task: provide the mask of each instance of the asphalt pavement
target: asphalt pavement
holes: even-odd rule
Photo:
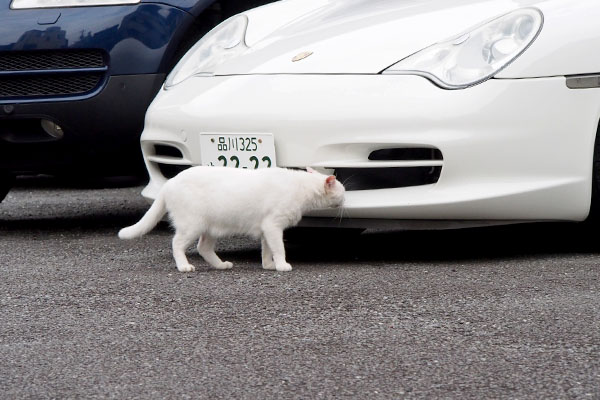
[[[372,231],[355,238],[330,232],[287,243],[288,259],[295,269],[289,274],[261,270],[259,242],[244,238],[230,238],[219,243],[218,254],[235,264],[231,271],[211,271],[191,248],[188,254],[197,272],[177,273],[170,249],[171,229],[165,224],[136,241],[119,241],[117,231],[137,220],[149,206],[139,195],[141,186],[122,187],[117,183],[66,184],[49,179],[23,179],[0,205],[0,399],[92,398],[145,399],[267,399],[532,398],[600,398],[600,244],[596,227],[573,224],[543,224],[455,231],[411,232]]]

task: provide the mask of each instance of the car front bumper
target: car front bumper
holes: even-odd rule
[[[116,174],[139,173],[140,166],[143,166],[139,149],[139,134],[142,130],[145,112],[154,95],[164,81],[164,74],[119,75],[110,77],[104,89],[96,96],[79,101],[45,102],[0,105],[0,171],[7,171],[14,174],[27,173],[93,173],[110,175]],[[42,130],[40,122],[45,119],[52,121],[62,127],[65,136],[57,140]]]
[[[441,170],[435,184],[347,192],[344,216],[354,219],[417,220],[584,220],[590,209],[593,148],[599,118],[600,90],[568,90],[564,77],[514,80],[492,80],[465,90],[450,91],[439,89],[423,78],[412,76],[368,75],[250,75],[218,77],[192,77],[171,90],[160,92],[149,109],[141,142],[151,180],[142,195],[152,200],[166,179],[159,167],[166,165],[200,165],[199,133],[270,133],[274,135],[278,167],[315,167],[327,172],[345,167],[354,170],[377,168],[387,165],[368,159],[374,150],[390,148],[430,148],[440,150],[443,160],[387,163],[396,166],[438,166]],[[182,156],[156,154],[156,145],[176,147]],[[321,210],[310,215],[328,217],[339,215],[339,210]]]

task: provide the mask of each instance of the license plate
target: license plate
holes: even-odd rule
[[[273,136],[269,134],[220,134],[204,133],[200,135],[200,141],[201,159],[202,165],[252,169],[276,167],[276,163],[274,141]]]

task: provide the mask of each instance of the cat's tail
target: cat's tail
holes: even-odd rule
[[[166,207],[163,192],[161,191],[145,215],[134,225],[124,228],[119,231],[118,236],[121,239],[132,239],[140,237],[152,230],[158,223],[166,213]]]

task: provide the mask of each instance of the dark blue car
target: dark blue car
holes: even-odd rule
[[[134,174],[144,169],[138,140],[143,127],[145,111],[171,69],[188,48],[210,29],[225,18],[249,8],[270,2],[262,0],[0,0],[0,201],[6,195],[15,174],[89,174],[106,176],[114,174]]]

